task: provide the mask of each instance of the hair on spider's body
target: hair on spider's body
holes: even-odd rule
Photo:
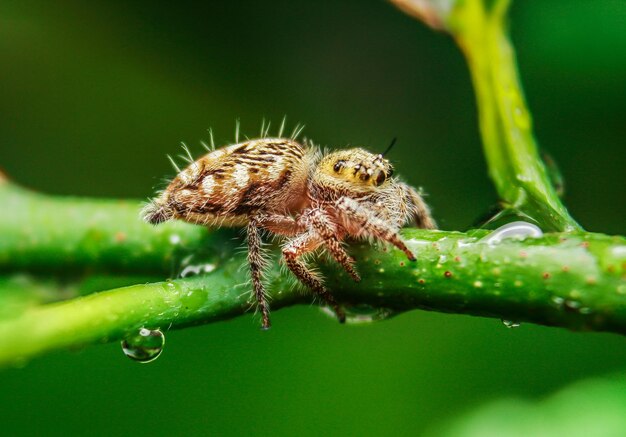
[[[373,154],[361,148],[322,153],[310,143],[300,144],[293,139],[277,137],[254,139],[213,150],[191,163],[176,175],[167,188],[144,208],[143,215],[147,222],[157,224],[173,218],[208,226],[245,226],[248,240],[248,258],[252,286],[261,314],[263,328],[270,328],[269,309],[263,281],[263,271],[265,264],[261,240],[262,230],[284,238],[282,252],[286,267],[306,286],[333,308],[342,323],[345,319],[344,312],[323,284],[321,275],[304,261],[306,256],[322,248],[356,280],[361,280],[354,267],[354,261],[346,252],[342,243],[347,236],[391,243],[404,252],[410,260],[416,259],[397,233],[409,221],[422,228],[436,228],[428,208],[416,190],[393,177],[393,168],[382,154]],[[267,133],[270,124],[262,126],[262,133]],[[301,128],[296,127],[293,135],[299,135]]]

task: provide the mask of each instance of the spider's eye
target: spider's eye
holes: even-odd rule
[[[386,178],[387,177],[383,171],[380,171],[377,176],[375,182],[377,186],[378,186],[385,182]]]
[[[345,165],[345,161],[341,160],[340,160],[336,162],[333,168],[335,172],[339,173]]]

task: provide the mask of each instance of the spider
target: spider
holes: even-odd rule
[[[190,164],[175,177],[164,191],[144,208],[143,217],[148,223],[157,224],[172,219],[208,226],[243,226],[247,228],[248,259],[253,290],[262,318],[262,329],[271,327],[268,303],[262,277],[264,262],[261,249],[261,230],[284,237],[282,253],[285,264],[298,279],[333,308],[340,322],[345,322],[345,313],[324,285],[320,276],[307,267],[301,256],[323,248],[342,266],[355,281],[361,281],[354,267],[355,261],[346,251],[342,243],[347,237],[362,238],[390,243],[403,251],[410,261],[416,259],[397,233],[409,221],[422,228],[436,228],[428,207],[415,189],[393,177],[393,168],[383,154],[373,154],[359,147],[322,154],[314,145],[285,138],[259,138],[213,150]]]

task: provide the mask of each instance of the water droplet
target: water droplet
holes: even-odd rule
[[[474,228],[493,230],[497,229],[502,226],[513,222],[520,221],[539,225],[534,219],[524,212],[518,209],[511,207],[503,208],[500,204],[493,207],[474,222],[473,227]]]
[[[501,319],[501,320],[505,327],[510,328],[508,329],[520,327],[521,324],[522,323],[510,320]]]
[[[210,263],[205,263],[207,264],[188,265],[181,271],[180,276],[181,278],[198,275],[204,273],[209,273],[215,270],[216,266]]]
[[[346,316],[346,323],[351,324],[364,324],[384,320],[395,315],[394,311],[388,308],[379,307],[375,307],[365,304],[358,304],[360,305],[349,306],[345,306],[344,309]],[[337,318],[334,312],[330,307],[325,306],[321,307],[323,312],[333,318]]]
[[[553,296],[551,299],[551,300],[555,305],[557,308],[561,308],[562,307],[565,299],[559,296]]]
[[[121,344],[124,354],[132,360],[142,363],[148,363],[157,359],[161,354],[164,346],[165,340],[164,334],[158,329],[153,330],[145,328],[141,328],[138,332],[122,340]]]
[[[612,249],[612,253],[614,257],[620,258],[622,259],[626,258],[626,246],[620,245],[621,246],[616,246]]]
[[[543,234],[542,230],[537,226],[531,223],[520,221],[516,221],[504,225],[498,228],[480,240],[481,242],[485,242],[491,244],[496,244],[507,238],[523,238],[527,237],[538,238],[542,236]]]

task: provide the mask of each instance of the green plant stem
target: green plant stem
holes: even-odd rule
[[[477,98],[484,149],[491,177],[502,200],[512,207],[526,213],[538,222],[546,230],[566,231],[581,230],[579,226],[569,214],[559,198],[549,178],[548,173],[540,157],[532,131],[532,119],[526,105],[517,71],[514,49],[506,32],[506,13],[510,2],[501,0],[488,12],[480,2],[468,1],[464,12],[467,16],[454,35],[468,61]]]
[[[131,202],[58,198],[32,193],[8,184],[0,185],[0,203],[10,204],[12,213],[0,215],[0,234],[4,237],[0,246],[0,269],[7,276],[23,270],[33,273],[72,273],[81,275],[86,272],[135,270],[176,277],[184,265],[209,266],[210,273],[158,283],[135,285],[97,293],[60,302],[28,307],[22,312],[0,321],[0,363],[19,361],[51,350],[119,339],[141,327],[168,329],[213,321],[240,315],[252,308],[244,253],[236,253],[243,242],[228,231],[208,232],[202,228],[181,223],[154,227],[142,224],[137,215],[139,203]],[[411,263],[397,250],[381,251],[363,243],[352,245],[351,249],[364,282],[355,283],[333,264],[318,260],[330,289],[348,307],[365,305],[398,313],[416,308],[500,318],[558,326],[576,330],[590,330],[626,333],[626,239],[595,234],[548,234],[541,238],[521,240],[509,239],[495,245],[486,241],[487,230],[466,233],[406,229],[402,235],[417,257],[417,262]],[[274,310],[287,305],[310,302],[311,298],[295,288],[293,278],[273,264],[267,277]],[[201,247],[205,250],[203,256],[190,259]]]
[[[7,182],[0,183],[0,201],[7,213],[0,215],[0,272],[22,270],[39,273],[54,272],[63,274],[92,273],[158,273],[162,275],[174,274],[174,266],[179,265],[182,256],[203,251],[207,247],[223,247],[225,252],[231,248],[233,233],[208,233],[204,228],[174,221],[155,227],[145,224],[139,217],[140,204],[135,201],[127,201],[47,196],[27,190]],[[211,256],[219,256],[220,252],[216,250]]]
[[[509,39],[507,28],[507,14],[511,0],[389,0],[401,9],[440,30],[445,30],[451,34],[461,49],[467,60],[476,94],[482,140],[490,176],[504,205],[535,220],[544,231],[582,231],[581,227],[570,215],[560,199],[539,154],[537,144],[532,131],[532,119],[526,104],[518,74],[514,48]]]

